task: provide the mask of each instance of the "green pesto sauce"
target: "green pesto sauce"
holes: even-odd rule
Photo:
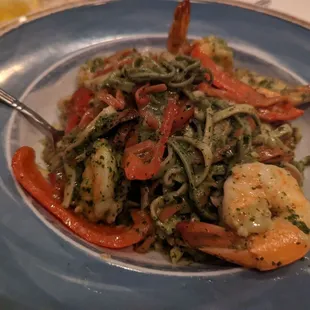
[[[308,234],[310,233],[310,229],[309,228],[303,221],[299,220],[299,215],[298,215],[294,213],[294,214],[289,215],[286,219],[292,223],[292,224],[296,226],[302,231],[306,234]]]

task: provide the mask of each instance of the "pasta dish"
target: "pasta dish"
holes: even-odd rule
[[[61,114],[60,121],[66,135],[54,146],[46,142],[43,156],[49,170],[49,179],[44,178],[36,166],[34,151],[29,147],[19,148],[13,158],[12,165],[15,178],[32,196],[76,234],[87,241],[99,246],[116,249],[133,246],[135,251],[142,253],[155,249],[168,255],[173,263],[186,259],[203,262],[210,254],[248,268],[268,270],[289,264],[303,257],[309,251],[310,206],[301,189],[304,169],[309,161],[309,157],[296,162],[293,151],[301,138],[300,131],[289,122],[302,116],[304,111],[298,106],[310,100],[310,88],[304,85],[296,86],[234,66],[233,51],[223,39],[213,36],[190,42],[186,37],[190,16],[190,2],[185,0],[177,6],[168,39],[166,51],[143,53],[133,48],[89,60],[79,70],[77,88],[73,95],[63,100],[59,107]]]

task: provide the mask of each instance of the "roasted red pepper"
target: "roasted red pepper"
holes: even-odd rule
[[[156,130],[158,129],[160,125],[159,121],[153,113],[148,109],[148,105],[150,102],[150,96],[149,94],[153,93],[157,93],[164,92],[167,90],[167,86],[164,84],[159,84],[150,86],[150,84],[146,84],[135,91],[135,98],[139,111],[140,116],[144,119],[148,126],[153,129]]]
[[[29,147],[21,147],[14,155],[12,161],[12,167],[15,178],[25,190],[43,206],[47,210],[57,218],[67,227],[83,239],[96,245],[109,248],[122,248],[130,246],[143,240],[152,230],[152,222],[150,218],[145,212],[136,210],[131,213],[134,223],[131,227],[119,226],[112,226],[100,225],[88,222],[87,220],[77,215],[71,211],[62,207],[53,197],[53,188],[49,182],[42,176],[35,163],[35,153],[33,149]]]
[[[124,97],[121,91],[119,90],[117,90],[115,98],[113,95],[109,94],[107,90],[105,88],[98,93],[98,98],[105,103],[110,106],[111,106],[117,110],[123,110],[125,107],[125,102]]]
[[[189,121],[193,116],[194,114],[194,106],[190,102],[186,102],[188,103],[183,104],[179,107],[178,112],[174,120],[173,125],[172,131],[173,133],[177,131],[182,129]]]
[[[293,120],[303,115],[305,111],[296,108],[291,104],[287,102],[288,103],[277,104],[271,107],[267,108],[261,108],[257,109],[259,117],[263,120],[267,122],[286,121]]]
[[[190,247],[199,248],[205,246],[212,246],[213,243],[215,247],[216,246],[220,246],[225,247],[232,246],[232,242],[236,236],[234,234],[225,230],[225,228],[216,225],[193,221],[194,222],[181,222],[177,224],[176,229],[181,235],[183,239],[187,242]],[[228,236],[231,238],[227,239],[227,237]]]
[[[170,98],[168,101],[168,104],[164,112],[163,120],[162,125],[160,129],[161,137],[155,146],[153,153],[153,157],[151,161],[147,163],[142,158],[137,155],[137,153],[125,151],[124,156],[123,163],[126,175],[129,180],[146,180],[151,178],[159,171],[162,158],[165,150],[165,146],[170,135],[172,130],[173,122],[178,112],[178,107],[175,100]]]
[[[295,108],[291,102],[284,96],[280,96],[268,98],[261,94],[251,87],[235,78],[228,73],[220,69],[208,55],[204,51],[203,44],[196,44],[191,52],[192,57],[199,59],[204,67],[208,68],[213,73],[213,85],[218,88],[215,88],[205,83],[199,84],[199,89],[210,96],[218,97],[224,99],[231,100],[237,103],[246,103],[258,109],[258,114],[262,120],[269,122],[286,121],[295,119],[304,114],[302,110]]]
[[[68,106],[67,111],[67,122],[65,130],[66,134],[70,132],[79,124],[80,120],[89,108],[89,103],[93,96],[93,95],[92,91],[84,87],[80,87],[72,96],[71,101]]]

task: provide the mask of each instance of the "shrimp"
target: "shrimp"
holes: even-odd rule
[[[179,52],[181,48],[185,46],[187,34],[190,21],[190,0],[183,0],[176,8],[174,14],[174,18],[169,32],[167,44],[167,49],[170,53],[175,54]]]
[[[297,182],[287,170],[276,166],[259,163],[250,163],[236,166],[232,169],[232,174],[226,181],[224,185],[224,196],[220,214],[221,221],[225,227],[199,222],[180,222],[177,227],[183,238],[190,246],[195,247],[206,253],[216,256],[228,261],[250,268],[258,269],[262,271],[275,269],[281,266],[287,265],[301,258],[308,252],[310,243],[309,233],[310,221],[310,204],[303,194]]]
[[[116,159],[111,148],[105,139],[95,142],[94,147],[95,151],[86,164],[86,166],[82,176],[82,180],[80,190],[80,196],[82,200],[77,211],[86,211],[88,218],[93,221],[102,220],[109,224],[113,223],[116,217],[122,209],[122,201],[115,199],[115,184],[118,176]]]

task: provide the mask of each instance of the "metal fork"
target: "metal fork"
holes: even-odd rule
[[[17,99],[0,88],[0,102],[5,104],[15,109],[25,116],[27,120],[37,127],[40,131],[44,133],[46,137],[50,139],[54,146],[63,136],[65,131],[57,130],[52,126],[44,119],[37,113],[22,103]]]

